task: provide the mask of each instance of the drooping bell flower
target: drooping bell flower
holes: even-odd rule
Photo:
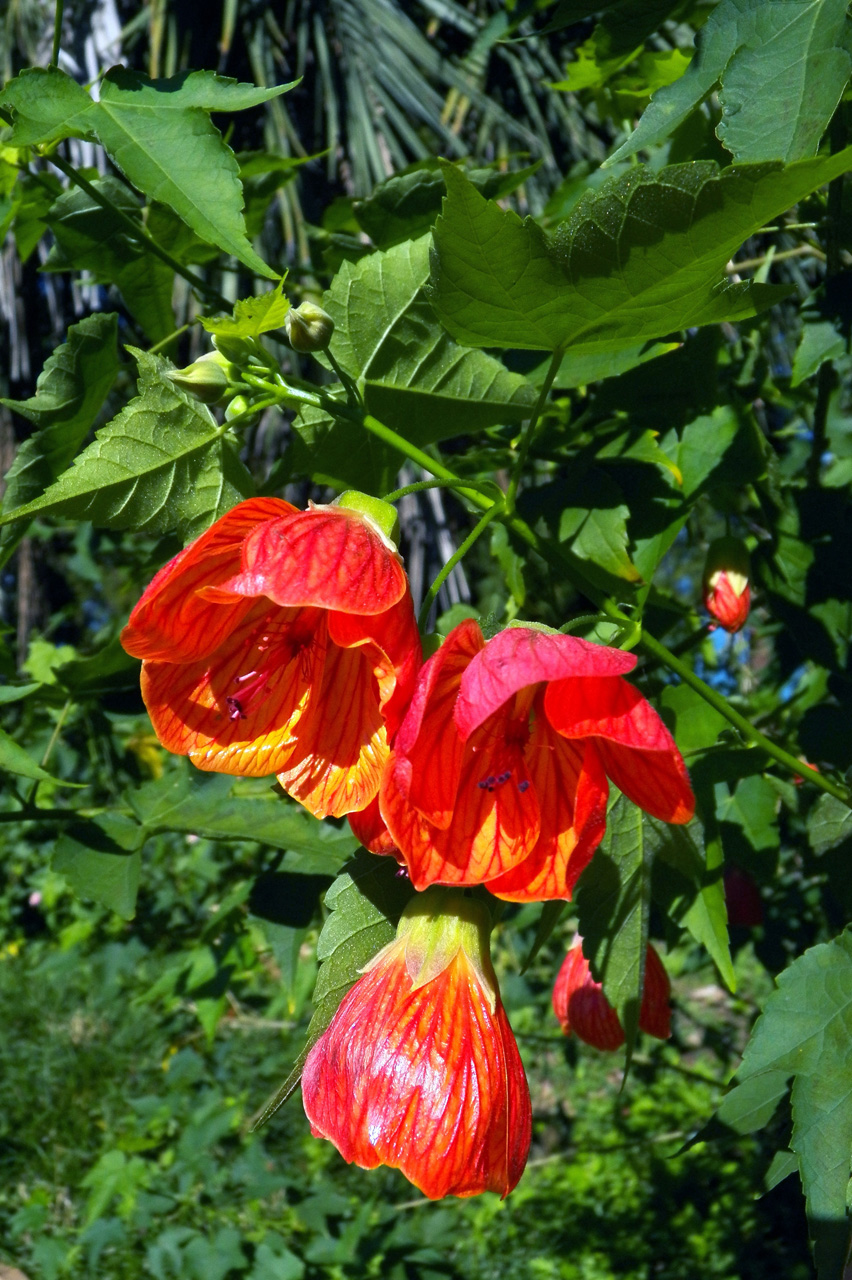
[[[734,633],[742,629],[746,622],[750,606],[750,564],[748,550],[740,539],[733,537],[722,537],[711,543],[707,555],[703,576],[703,594],[705,607],[712,617],[728,632]]]
[[[158,572],[131,614],[121,638],[127,652],[142,659],[142,694],[160,743],[173,752],[187,755],[199,769],[248,776],[276,775],[284,789],[317,816],[340,815],[365,807],[377,792],[389,744],[407,704],[422,656],[407,579],[389,534],[394,509],[371,500],[346,493],[338,503],[302,511],[277,498],[251,498],[232,509]]]
[[[331,1140],[346,1161],[369,1169],[383,1164],[400,1170],[426,1197],[469,1196],[488,1190],[505,1197],[518,1182],[526,1162],[531,1136],[531,1101],[522,1062],[501,1000],[489,953],[490,918],[486,907],[457,891],[432,889],[412,900],[401,918],[396,939],[376,955],[342,1001],[331,1023],[307,1056],[302,1078],[303,1103],[314,1134]]]
[[[553,1009],[566,1035],[576,1034],[579,1039],[601,1050],[616,1050],[623,1044],[625,1037],[619,1018],[604,994],[602,986],[593,979],[589,965],[582,952],[582,939],[578,936],[568,952],[557,977],[552,994]],[[647,948],[643,990],[639,1016],[639,1028],[658,1039],[667,1039],[670,1034],[670,982],[662,962],[650,943]]]
[[[566,898],[604,834],[609,778],[635,803],[652,815],[674,824],[688,821],[694,810],[694,799],[683,761],[668,731],[648,702],[622,676],[636,665],[635,656],[613,648],[526,626],[509,627],[486,643],[476,622],[466,621],[455,628],[421,670],[409,709],[394,741],[379,793],[379,810],[388,834],[368,845],[376,852],[388,852],[388,837],[404,859],[416,889],[435,883],[470,885],[483,883],[498,897],[519,902]]]

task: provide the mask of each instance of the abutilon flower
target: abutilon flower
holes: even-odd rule
[[[428,1197],[470,1196],[490,1189],[505,1197],[517,1183],[525,1165],[531,1137],[531,1103],[521,1059],[501,1001],[489,953],[489,918],[487,908],[455,891],[433,889],[414,898],[403,914],[396,938],[370,961],[306,1059],[302,1079],[303,1103],[314,1134],[331,1140],[346,1161],[368,1169],[381,1165],[397,1168]]]
[[[648,702],[621,677],[637,664],[632,654],[565,635],[519,626],[504,630],[486,643],[476,622],[464,621],[421,669],[411,704],[394,741],[383,776],[378,803],[352,826],[374,852],[399,852],[417,889],[436,883],[467,885],[483,883],[498,897],[521,902],[567,897],[604,834],[609,778],[642,809],[668,822],[684,823],[694,814],[694,799],[683,761],[668,731]]]
[[[353,507],[360,495],[342,495],[354,505],[312,506],[304,512],[277,498],[251,498],[229,511],[157,573],[131,614],[121,638],[127,652],[142,659],[142,694],[159,741],[170,751],[186,755],[202,770],[253,776],[276,774],[284,789],[317,816],[340,815],[365,807],[377,792],[389,742],[406,707],[422,656],[407,579],[392,542],[375,518]],[[367,498],[382,519],[394,510]]]
[[[729,632],[734,633],[742,629],[746,622],[750,606],[750,564],[748,550],[739,538],[724,537],[716,540],[709,546],[703,574],[703,592],[705,608],[718,623]]]
[[[553,1009],[566,1035],[576,1034],[579,1039],[601,1050],[615,1050],[624,1043],[625,1036],[617,1015],[604,994],[602,986],[593,979],[589,965],[582,952],[582,939],[578,936],[568,952],[557,977],[552,994]],[[662,962],[650,943],[647,948],[643,990],[639,1016],[639,1028],[658,1039],[667,1039],[670,1034],[670,982]]]

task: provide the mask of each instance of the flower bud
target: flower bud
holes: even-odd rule
[[[285,327],[288,339],[294,350],[301,353],[306,353],[322,351],[328,347],[335,327],[332,318],[318,305],[306,300],[297,308],[289,310],[285,318]]]
[[[232,380],[232,375],[235,371],[230,361],[218,351],[212,351],[204,355],[184,369],[171,371],[166,375],[173,384],[205,404],[212,405],[223,398]]]
[[[724,537],[716,540],[709,547],[703,575],[703,593],[705,607],[714,619],[726,630],[732,633],[739,631],[746,623],[750,605],[750,566],[748,550],[740,539],[733,537]]]

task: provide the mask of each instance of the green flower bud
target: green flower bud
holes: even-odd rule
[[[243,366],[247,365],[256,353],[256,343],[254,339],[248,339],[231,336],[226,336],[215,334],[212,339],[213,344],[217,351],[229,361],[236,365]]]
[[[334,330],[334,321],[322,308],[311,302],[305,301],[298,308],[289,310],[285,319],[285,327],[288,339],[293,349],[301,353],[305,353],[322,351],[328,346]]]
[[[225,396],[235,371],[231,363],[218,350],[206,354],[184,369],[171,371],[166,375],[173,384],[205,404],[214,404]]]

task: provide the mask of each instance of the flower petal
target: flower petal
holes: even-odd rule
[[[350,827],[357,840],[369,851],[376,854],[393,856],[403,865],[405,860],[398,849],[381,816],[377,795],[364,809],[349,814],[348,819]]]
[[[368,646],[372,656],[373,672],[377,682],[379,699],[389,741],[393,738],[411,700],[416,678],[422,663],[422,647],[410,593],[407,587],[404,596],[383,614],[364,616],[331,612],[328,616],[329,634],[334,643],[344,648]]]
[[[656,712],[638,690],[620,678],[586,680],[568,679],[555,682],[546,689],[544,704],[547,718],[558,733],[570,739],[594,737],[606,774],[631,800],[651,815],[672,823],[687,823],[694,813],[694,797],[683,760],[669,732]]]
[[[454,714],[455,722],[464,741],[497,709],[522,688],[538,683],[559,680],[565,677],[618,676],[634,668],[637,660],[632,654],[567,635],[548,633],[525,627],[511,627],[495,635],[470,663],[464,675]]]
[[[271,610],[267,601],[256,601],[248,614],[214,655],[195,662],[176,663],[144,662],[142,672],[141,691],[158,738],[169,751],[188,755],[201,770],[262,777],[282,769],[295,748],[294,732],[309,703],[312,688],[319,688],[326,656],[327,638],[323,615],[309,610]]]
[[[362,615],[380,615],[403,597],[407,588],[407,578],[400,562],[370,522],[351,510],[337,507],[313,507],[305,512],[297,511],[259,526],[243,545],[242,572],[226,585],[233,591],[250,596],[263,594],[279,605],[288,607],[311,606]]]
[[[176,556],[157,573],[133,610],[121,636],[122,646],[134,657],[170,662],[191,661],[203,658],[215,651],[251,608],[251,600],[238,601],[226,608],[205,599],[199,592],[203,588],[220,585],[240,570],[242,543],[259,525],[296,511],[290,504],[276,498],[254,498],[237,505]]]
[[[639,1018],[639,1028],[659,1039],[668,1039],[671,1033],[670,980],[662,961],[654,948],[649,944],[647,948],[642,997]]]
[[[494,1013],[466,954],[461,950],[441,974],[414,992],[405,962],[405,939],[397,939],[367,971],[344,998],[330,1026],[310,1052],[302,1076],[304,1106],[314,1134],[331,1140],[346,1160],[368,1169],[382,1164],[397,1168],[429,1198],[473,1195],[488,1189],[504,1196],[518,1183],[530,1143],[531,1109],[522,1064],[502,1005],[498,1002]]]
[[[362,649],[342,649],[330,643],[325,660],[321,686],[315,688],[305,712],[292,731],[292,750],[285,768],[276,771],[284,789],[317,817],[340,816],[365,808],[378,792],[382,769],[387,757],[387,739],[379,708],[376,687],[368,654]]]

